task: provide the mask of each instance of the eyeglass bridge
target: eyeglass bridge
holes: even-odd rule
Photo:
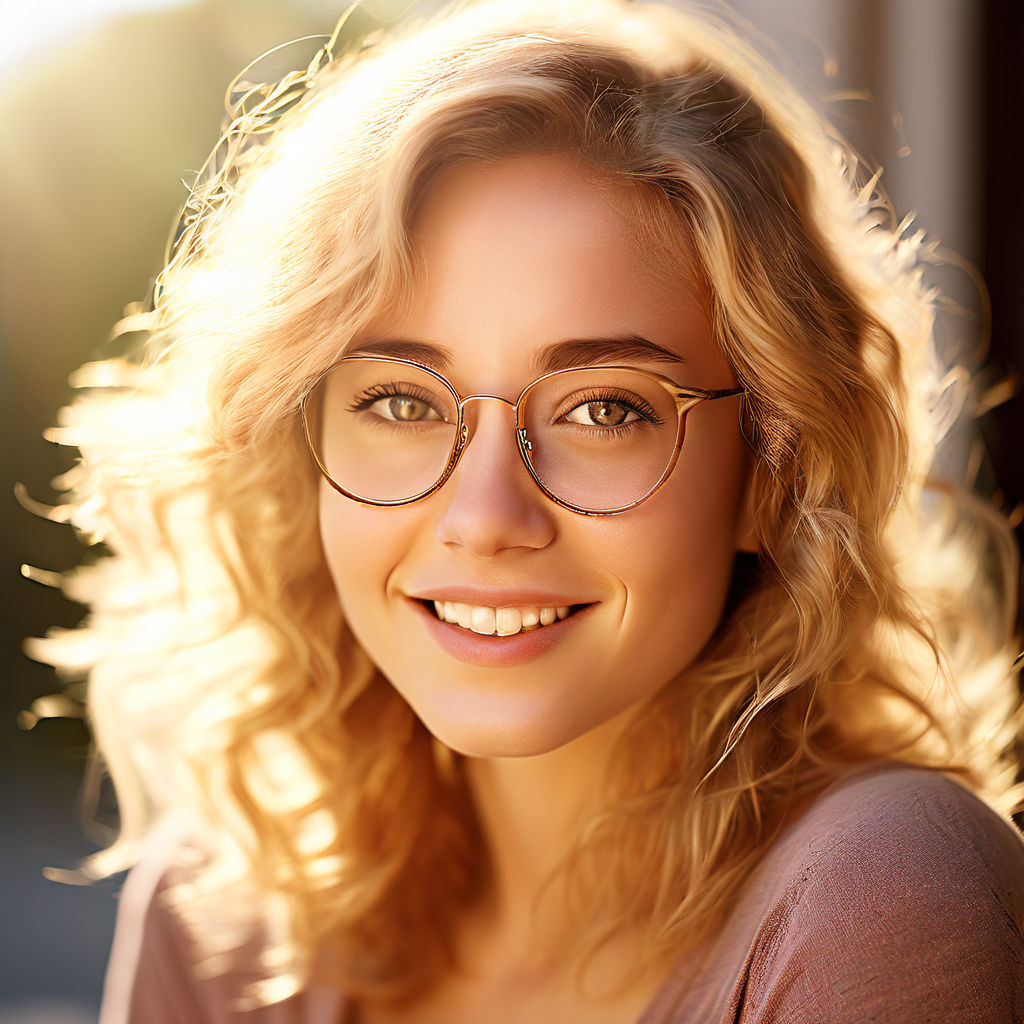
[[[460,413],[469,402],[483,400],[495,400],[516,409],[516,403],[500,396],[482,394],[480,395],[473,395],[460,399],[459,404]],[[526,427],[519,427],[516,431],[522,448],[526,451],[533,451],[532,442],[528,439]],[[468,435],[468,426],[464,421],[462,425],[460,447],[465,445]]]

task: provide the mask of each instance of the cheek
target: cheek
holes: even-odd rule
[[[735,552],[735,522],[730,518],[712,516],[707,509],[690,509],[666,501],[662,507],[654,509],[649,522],[637,522],[633,531],[610,549],[609,553],[626,588],[628,603],[659,619],[661,611],[679,613],[683,608],[703,622],[709,617],[716,618],[729,585]]]
[[[605,552],[624,588],[626,620],[663,647],[665,658],[694,656],[717,628],[732,577],[746,474],[743,451],[718,452],[718,459],[697,450],[693,457],[682,461],[664,488],[636,510],[631,523],[614,524],[616,536],[606,538]]]
[[[325,483],[321,488],[319,507],[319,528],[325,559],[344,613],[350,624],[355,628],[366,612],[385,597],[387,583],[401,550],[401,533],[395,511],[361,504],[338,494]]]

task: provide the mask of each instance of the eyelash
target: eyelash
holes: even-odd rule
[[[364,411],[383,398],[401,397],[410,398],[420,401],[431,408],[435,408],[433,404],[435,397],[424,389],[412,384],[402,384],[393,382],[391,383],[374,385],[363,390],[352,402],[348,407],[348,412],[357,412]]]
[[[560,418],[582,405],[598,402],[606,402],[623,406],[650,424],[660,426],[664,421],[648,403],[643,402],[634,395],[621,392],[617,393],[609,389],[601,391],[595,390],[572,396],[571,400],[573,404],[564,409],[559,415]],[[606,431],[629,429],[630,423],[616,427],[605,428]]]

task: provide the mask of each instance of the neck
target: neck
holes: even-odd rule
[[[516,958],[525,964],[541,945],[540,933],[563,923],[560,885],[548,886],[548,880],[565,855],[581,822],[600,807],[599,787],[611,748],[623,723],[610,722],[558,749],[536,757],[467,759],[467,775],[490,861],[490,884],[481,911],[482,925],[490,935],[500,935],[508,962]]]

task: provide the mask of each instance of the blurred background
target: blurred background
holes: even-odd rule
[[[0,1024],[88,1024],[95,1020],[116,905],[116,880],[86,887],[46,879],[43,868],[69,869],[96,847],[116,818],[105,802],[81,821],[88,735],[80,719],[46,715],[67,709],[42,700],[60,688],[50,669],[30,662],[20,651],[22,638],[76,623],[82,611],[20,573],[22,562],[53,573],[76,565],[82,551],[69,529],[30,515],[14,500],[16,482],[38,501],[54,501],[50,481],[71,465],[71,457],[40,438],[68,397],[67,373],[98,353],[127,302],[146,299],[188,182],[216,140],[226,84],[250,61],[282,41],[331,31],[344,0],[0,0],[0,584],[3,684],[0,688]],[[1024,356],[1024,193],[1018,181],[1024,150],[1017,66],[1024,48],[1024,5],[1006,0],[734,0],[731,7],[755,26],[829,111],[888,191],[898,218],[916,210],[918,224],[950,251],[950,265],[933,270],[935,281],[968,312],[943,323],[946,345],[974,368],[985,349],[985,380],[1011,396]],[[966,434],[955,439],[947,456],[951,472],[968,475],[1019,524],[1024,472],[1017,448],[1024,437],[1024,402],[1012,396],[978,423],[986,454]],[[409,0],[364,0],[345,33],[350,39],[409,14]],[[288,46],[260,69],[271,76],[304,66],[323,38]],[[991,296],[991,339],[985,339],[985,304],[971,275],[982,273]],[[420,1],[410,9],[421,14],[438,4]]]

